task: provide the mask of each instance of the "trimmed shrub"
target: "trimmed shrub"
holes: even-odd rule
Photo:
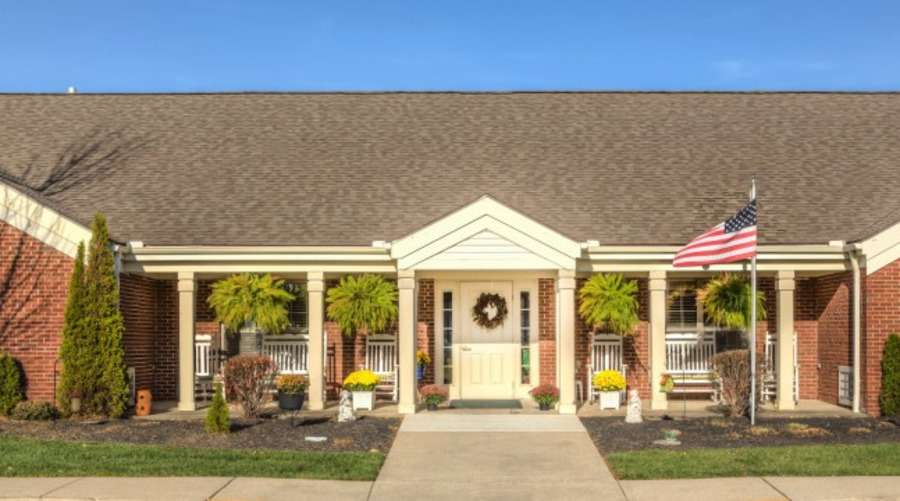
[[[896,416],[900,415],[900,336],[894,333],[887,338],[883,352],[883,358],[881,363],[882,369],[882,385],[880,397],[880,405],[882,415],[889,416]]]
[[[36,421],[51,420],[57,419],[61,416],[59,410],[51,403],[47,402],[25,401],[18,404],[13,411],[11,417],[18,420]]]
[[[751,390],[750,357],[749,350],[732,350],[716,354],[710,359],[717,379],[716,383],[718,387],[725,409],[726,416],[743,416],[748,414],[750,407],[749,403]],[[757,406],[760,398],[763,368],[762,361],[758,359],[756,372],[757,380]]]
[[[57,389],[57,401],[63,414],[68,415],[71,411],[71,395],[76,392],[83,396],[92,389],[89,381],[94,359],[94,347],[84,327],[85,309],[84,265],[85,259],[85,246],[83,242],[79,244],[69,285],[64,320],[60,353],[63,368]]]
[[[8,416],[23,398],[22,389],[22,377],[21,372],[15,359],[5,352],[0,355],[0,415]]]
[[[226,434],[230,432],[230,413],[223,394],[223,384],[217,382],[214,386],[214,394],[211,405],[207,411],[205,422],[205,428],[208,434],[212,435],[217,434]]]
[[[256,418],[261,410],[265,396],[272,390],[277,369],[274,361],[270,358],[258,355],[240,355],[225,361],[225,375],[228,394],[233,396],[243,408],[245,418]]]

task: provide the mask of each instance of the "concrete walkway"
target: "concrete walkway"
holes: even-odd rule
[[[656,500],[679,501],[775,500],[900,500],[900,477],[763,477],[687,480],[616,481],[578,419],[573,416],[543,415],[474,415],[439,413],[422,413],[406,417],[378,479],[374,482],[356,482],[254,478],[0,478],[0,499],[107,500],[288,500],[330,499],[341,500],[531,500]]]

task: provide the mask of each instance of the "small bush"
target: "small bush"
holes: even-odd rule
[[[749,403],[751,390],[750,363],[750,355],[748,350],[732,350],[717,354],[711,358],[722,400],[725,406],[725,416],[742,416],[748,414],[750,407]],[[759,401],[762,378],[762,362],[757,359],[757,406]]]
[[[226,434],[230,432],[230,413],[223,394],[223,385],[217,382],[214,386],[214,394],[211,405],[207,411],[205,422],[205,428],[208,434],[212,435],[217,434]]]
[[[11,417],[18,420],[37,421],[52,420],[60,418],[60,412],[52,403],[46,402],[25,401],[18,404],[12,412]]]
[[[3,352],[0,356],[0,415],[9,416],[18,403],[22,400],[23,396],[22,391],[22,377],[21,372],[15,359],[7,353]]]
[[[900,337],[896,334],[891,334],[888,338],[885,345],[881,364],[882,368],[882,385],[880,397],[880,405],[882,415],[889,416],[896,416],[900,415]]]
[[[275,362],[270,358],[258,355],[240,355],[225,361],[225,377],[229,395],[233,395],[240,404],[244,410],[244,418],[257,418],[266,396],[272,387],[277,370]]]

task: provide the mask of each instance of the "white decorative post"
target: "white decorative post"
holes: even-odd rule
[[[650,271],[649,276],[650,306],[650,347],[649,359],[651,372],[650,377],[651,397],[650,402],[652,410],[667,410],[667,399],[665,393],[660,392],[659,384],[665,371],[666,355],[665,349],[666,339],[665,333],[666,311],[666,271]]]
[[[399,397],[398,411],[402,414],[414,414],[416,410],[416,395],[417,391],[415,373],[416,341],[416,306],[415,295],[416,291],[415,272],[411,270],[398,271],[399,306],[398,359]]]
[[[325,288],[323,272],[309,272],[307,276],[309,341],[307,350],[309,382],[309,399],[308,406],[309,410],[323,410],[325,405],[324,364],[324,296]]]
[[[559,270],[557,285],[560,311],[558,317],[560,321],[558,342],[559,352],[559,385],[560,393],[559,414],[575,414],[577,410],[575,402],[575,293],[575,270]]]
[[[179,296],[178,305],[179,328],[178,343],[178,368],[179,394],[178,411],[192,411],[196,409],[194,390],[195,379],[194,356],[195,316],[196,286],[194,272],[179,272],[177,288]]]
[[[777,383],[776,402],[778,410],[791,410],[795,408],[793,395],[794,379],[793,361],[794,305],[795,275],[793,271],[778,271],[776,279],[778,328],[776,350],[776,379]]]

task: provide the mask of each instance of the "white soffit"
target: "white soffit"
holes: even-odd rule
[[[525,269],[574,269],[576,260],[581,254],[580,244],[517,212],[489,197],[483,197],[475,202],[433,223],[414,233],[393,242],[391,246],[391,257],[398,261],[398,269]]]
[[[900,222],[862,242],[861,243],[863,253],[866,259],[866,274],[870,275],[900,258]]]
[[[47,207],[30,197],[0,181],[0,220],[39,240],[49,246],[72,258],[76,257],[78,244],[82,242],[89,242],[91,235],[90,229],[74,221]]]

